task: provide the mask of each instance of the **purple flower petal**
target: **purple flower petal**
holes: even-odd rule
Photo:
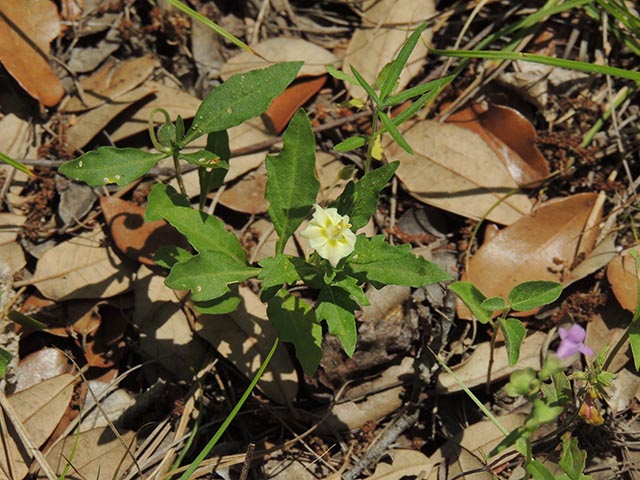
[[[561,327],[559,329],[559,334],[561,341],[556,353],[559,358],[564,359],[576,354],[581,353],[585,355],[592,355],[593,351],[583,343],[586,336],[586,331],[579,324],[574,324],[568,329]]]

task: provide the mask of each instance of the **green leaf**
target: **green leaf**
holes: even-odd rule
[[[435,264],[413,254],[410,245],[393,246],[386,242],[382,234],[369,239],[363,235],[358,235],[354,252],[347,259],[345,269],[348,274],[357,278],[362,281],[368,281],[378,288],[390,284],[417,287],[451,279],[450,275]]]
[[[509,366],[514,366],[517,362],[519,358],[520,348],[523,341],[526,335],[526,330],[522,322],[514,318],[509,318],[505,319],[499,319],[499,326],[505,338],[505,346],[508,354]]]
[[[261,297],[262,301],[266,301],[270,298],[285,284],[292,284],[301,279],[296,268],[296,267],[289,256],[282,254],[278,254],[274,257],[269,257],[259,262],[262,269],[257,278],[262,281],[262,290]]]
[[[145,215],[147,222],[162,219],[167,221],[188,239],[190,244],[198,251],[214,251],[235,257],[243,263],[246,259],[246,255],[239,241],[234,234],[226,230],[223,222],[215,217],[191,208],[186,197],[180,194],[171,186],[155,183],[148,197],[148,205]]]
[[[559,463],[560,466],[571,480],[581,480],[586,477],[583,474],[586,462],[587,455],[586,452],[580,449],[578,444],[578,440],[567,435],[563,435],[562,440],[563,451]]]
[[[410,154],[414,153],[411,147],[408,143],[404,138],[396,126],[390,118],[383,112],[379,110],[378,114],[382,122],[385,129],[392,137],[401,148]]]
[[[363,146],[366,142],[366,137],[362,136],[354,136],[349,138],[348,138],[339,143],[334,146],[334,150],[338,152],[347,152]]]
[[[325,67],[328,73],[333,77],[339,80],[350,83],[354,85],[358,85],[358,81],[353,77],[347,74],[342,71],[337,69],[332,65],[326,65]]]
[[[205,149],[204,149],[190,153],[180,153],[178,156],[179,159],[187,161],[190,164],[212,169],[215,168],[224,168],[228,169],[228,164],[225,162],[221,162],[218,155]]]
[[[526,471],[532,476],[534,480],[555,480],[553,474],[540,462],[536,460],[531,460],[525,467]]]
[[[380,87],[380,98],[383,100],[394,90],[397,85],[398,79],[410,56],[420,38],[421,35],[427,27],[428,24],[426,22],[418,26],[404,44],[395,59],[383,69],[384,75]]]
[[[270,203],[268,211],[279,237],[276,246],[276,252],[282,253],[286,242],[300,225],[307,215],[315,202],[320,185],[315,173],[315,141],[310,122],[303,110],[299,110],[294,116],[283,136],[284,149],[278,156],[268,155],[266,161],[267,176],[266,197]]]
[[[342,215],[348,215],[352,226],[351,228],[354,232],[368,223],[372,215],[376,212],[379,194],[393,175],[399,166],[399,162],[392,162],[369,172],[356,182],[349,182],[343,193],[339,196],[334,205]]]
[[[298,360],[307,374],[312,375],[318,367],[321,357],[322,328],[315,320],[314,311],[304,300],[291,294],[285,290],[281,289],[268,301],[267,310],[268,317],[277,330],[281,340],[293,343]]]
[[[281,94],[285,89],[295,78],[303,62],[283,62],[266,68],[235,75],[209,93],[196,112],[192,125],[181,143],[182,147],[202,135],[231,128],[263,113],[269,106],[274,98]]]
[[[512,309],[518,311],[528,311],[553,302],[558,299],[562,292],[562,285],[558,283],[549,281],[530,281],[515,286],[509,294],[509,299]]]
[[[530,432],[537,430],[540,425],[552,422],[564,411],[564,408],[560,406],[553,406],[547,405],[541,398],[535,398],[532,402],[532,409],[530,414],[525,423],[524,427]]]
[[[84,182],[91,186],[99,186],[114,183],[120,186],[127,185],[146,173],[160,160],[167,157],[167,153],[149,153],[138,149],[130,148],[101,147],[96,150],[85,153],[76,159],[65,163],[59,167],[59,172],[71,179]]]
[[[218,156],[225,166],[224,170],[221,169],[199,168],[198,171],[200,190],[199,206],[201,210],[204,208],[208,194],[213,190],[218,188],[223,185],[225,177],[228,171],[228,164],[231,154],[229,144],[229,138],[226,130],[210,133],[207,137],[207,141],[206,150],[213,153]]]
[[[319,294],[316,305],[316,316],[319,321],[323,320],[327,322],[330,334],[335,335],[339,338],[347,355],[351,358],[355,350],[357,339],[357,332],[354,312],[361,307],[352,297],[350,289],[344,289],[339,285],[333,285],[324,285]],[[359,287],[358,289],[362,296],[362,291]]]
[[[368,95],[371,100],[377,105],[380,105],[381,102],[378,96],[375,92],[373,88],[362,76],[353,65],[349,65],[350,69],[354,76],[356,80],[358,85],[362,87]]]
[[[401,112],[393,118],[393,122],[396,126],[400,125],[420,111],[427,103],[435,98],[441,90],[437,89],[426,93],[417,100],[413,102],[410,106]]]
[[[458,281],[449,285],[448,288],[456,294],[460,299],[469,309],[476,319],[482,323],[487,323],[491,320],[493,312],[492,310],[484,308],[482,304],[487,298],[475,285],[470,282],[462,281]]]
[[[507,310],[508,306],[507,302],[501,297],[493,297],[485,299],[481,304],[481,307],[486,310],[494,312]]]
[[[4,378],[5,374],[6,374],[7,368],[12,358],[10,353],[6,350],[4,348],[0,348],[0,378]]]
[[[201,251],[198,255],[193,257],[186,262],[175,264],[165,281],[167,287],[177,290],[190,290],[194,301],[198,302],[212,300],[222,296],[229,291],[228,284],[240,282],[257,275],[260,270],[249,266],[244,262],[236,257],[220,251]]]
[[[405,101],[417,96],[422,95],[428,92],[435,91],[453,81],[456,75],[449,75],[408,89],[385,99],[382,105],[384,107],[388,107],[403,103]]]
[[[48,325],[38,320],[34,317],[29,315],[22,314],[20,311],[13,310],[8,313],[7,317],[12,321],[20,325],[38,330],[43,330],[49,327]]]
[[[233,312],[237,309],[242,300],[239,295],[237,285],[231,285],[230,290],[220,297],[212,300],[206,301],[193,302],[194,306],[198,312],[205,314],[219,315]]]
[[[153,259],[158,266],[169,269],[173,267],[177,263],[185,262],[191,258],[192,254],[186,250],[174,245],[161,245],[155,253]]]
[[[509,382],[505,386],[505,390],[508,395],[512,397],[527,396],[538,393],[541,385],[534,370],[528,367],[528,368],[521,370],[517,370],[511,373]]]

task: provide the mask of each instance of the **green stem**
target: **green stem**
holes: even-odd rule
[[[189,467],[182,475],[179,480],[189,480],[199,466],[211,451],[234,419],[255,387],[264,372],[275,352],[280,340],[276,337],[270,351],[247,388],[239,400],[225,420],[214,435]]]
[[[376,106],[372,116],[371,133],[369,137],[365,162],[365,166],[364,173],[366,174],[370,171],[372,155],[372,152],[375,145],[375,140],[378,134],[378,107]]]
[[[159,113],[163,115],[165,119],[165,124],[171,124],[171,118],[169,114],[165,109],[161,108],[155,108],[149,113],[148,126],[148,130],[151,141],[154,147],[159,151],[165,153],[169,153],[172,151],[168,147],[161,144],[158,140],[155,133],[154,122],[154,118],[157,113]]]
[[[594,124],[584,136],[581,145],[582,149],[588,147],[596,133],[601,129],[604,124],[611,116],[614,110],[620,106],[625,101],[635,92],[635,89],[631,89],[625,86],[618,93],[613,100],[613,104],[608,106],[604,113],[602,115]]]

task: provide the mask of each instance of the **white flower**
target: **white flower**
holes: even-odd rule
[[[325,209],[316,204],[312,218],[308,226],[301,234],[309,240],[310,245],[321,257],[327,259],[334,268],[341,259],[349,255],[354,249],[356,240],[356,236],[350,229],[349,216],[340,216],[336,208],[331,208]]]

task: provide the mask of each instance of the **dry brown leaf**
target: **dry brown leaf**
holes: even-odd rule
[[[301,79],[291,85],[280,95],[274,99],[269,107],[261,117],[269,130],[277,134],[282,133],[290,120],[296,112],[302,106],[320,90],[326,81],[327,75]]]
[[[624,318],[619,307],[615,306],[606,306],[603,312],[592,315],[591,319],[587,325],[586,330],[587,333],[585,343],[595,352],[600,352],[606,347],[610,348],[618,342],[624,333],[628,325],[628,320]],[[623,346],[613,359],[608,367],[608,371],[615,373],[619,371],[631,358],[627,340]]]
[[[565,274],[574,262],[577,249],[583,235],[583,231],[597,197],[596,193],[583,193],[568,197],[549,201],[538,208],[530,215],[503,229],[482,246],[470,260],[464,279],[473,283],[488,297],[500,296],[506,298],[513,287],[526,281],[543,280],[562,282]],[[459,309],[459,315],[463,318],[470,318],[470,313],[464,309]],[[595,239],[594,230],[584,234],[591,239],[591,248]]]
[[[135,432],[127,432],[121,433],[121,439],[116,437],[110,427],[104,427],[70,435],[59,442],[47,453],[46,459],[53,469],[56,475],[61,475],[69,459],[72,466],[65,478],[72,480],[81,479],[123,478],[121,474],[125,472],[132,464],[131,456],[126,450],[130,450],[132,455],[135,450]],[[41,473],[37,478],[42,479],[47,478]]]
[[[456,479],[463,478],[466,480],[493,480],[495,476],[486,468],[486,464],[482,461],[480,457],[474,454],[464,447],[459,447],[455,453],[451,451],[451,456],[447,458],[449,465],[447,471],[448,478]]]
[[[145,86],[153,91],[154,96],[151,100],[147,102],[134,112],[131,117],[123,121],[121,125],[108,128],[114,128],[109,135],[114,143],[132,135],[148,130],[148,121],[151,111],[156,108],[163,108],[168,112],[173,122],[179,114],[184,119],[192,118],[200,105],[201,100],[181,90],[167,86],[155,81],[146,81]]]
[[[408,356],[403,358],[401,364],[386,368],[379,377],[362,383],[349,390],[348,395],[355,398],[365,398],[361,401],[349,401],[336,404],[331,408],[331,412],[319,427],[323,431],[332,431],[332,429],[340,431],[353,429],[361,427],[368,421],[377,421],[401,407],[403,402],[404,385],[397,386],[400,377],[414,374],[414,359]]]
[[[589,275],[606,266],[615,258],[618,253],[615,242],[617,235],[614,230],[608,234],[594,247],[592,251],[587,254],[586,258],[570,271],[569,275],[563,279],[563,287],[565,288],[575,282],[584,278]]]
[[[184,237],[171,227],[163,220],[148,222],[144,220],[145,207],[136,204],[113,196],[109,197],[103,196],[100,200],[101,207],[112,238],[117,248],[129,258],[147,265],[154,265],[153,256],[159,247],[166,245],[176,245],[185,247]]]
[[[60,24],[56,4],[49,0],[30,0],[29,2],[21,1],[4,1],[0,3],[0,61],[17,82],[23,87],[28,94],[37,99],[44,105],[49,107],[58,104],[64,94],[63,86],[49,65],[48,60],[50,42],[60,34]]]
[[[356,29],[349,43],[342,68],[347,74],[352,75],[349,65],[354,66],[369,83],[373,83],[384,66],[394,59],[405,42],[417,26],[435,14],[435,2],[431,0],[366,0],[362,5],[362,28]],[[428,51],[426,46],[432,38],[432,31],[427,28],[418,42],[399,78],[397,91],[401,91],[425,64]],[[345,86],[352,97],[364,97],[367,93],[360,87],[346,82]]]
[[[23,249],[16,240],[19,233],[26,220],[24,216],[8,213],[0,213],[0,277],[11,277],[25,266],[26,262],[26,258]]]
[[[506,378],[516,369],[524,369],[530,367],[537,370],[540,368],[540,352],[546,340],[547,334],[540,332],[535,332],[525,338],[520,349],[520,357],[515,367],[509,367],[506,347],[502,346],[495,349],[494,356],[494,361],[491,378],[495,381]],[[476,350],[459,366],[452,368],[456,376],[466,387],[471,388],[485,384],[487,379],[487,372],[490,355],[490,342],[484,342],[477,345]],[[439,375],[437,385],[439,391],[450,393],[461,391],[462,388],[451,374],[444,372]]]
[[[297,37],[276,37],[264,41],[251,48],[267,60],[266,61],[252,53],[243,52],[227,61],[220,71],[220,77],[225,81],[232,75],[266,67],[273,63],[302,60],[304,63],[297,76],[318,76],[326,73],[326,65],[338,66],[339,60],[334,54],[322,47]]]
[[[610,262],[607,269],[607,277],[616,298],[622,307],[634,313],[637,305],[637,297],[638,277],[639,273],[636,269],[635,260],[630,254],[631,250],[636,250],[640,255],[640,247],[636,245],[625,250]]]
[[[448,117],[447,122],[467,129],[480,135],[501,159],[507,167],[511,175],[519,186],[532,188],[539,185],[550,173],[549,164],[536,146],[537,137],[534,126],[518,111],[509,107],[491,104],[484,107],[475,103],[470,106]]]
[[[207,349],[201,339],[196,337],[183,309],[182,299],[183,295],[165,286],[163,277],[154,274],[143,264],[138,273],[138,280],[134,286],[135,306],[133,321],[140,330],[140,347],[148,356],[181,379],[187,380],[191,379],[193,375],[203,364]]]
[[[324,204],[328,204],[337,199],[344,189],[348,181],[340,178],[340,174],[346,166],[339,158],[325,152],[319,151],[316,155],[316,173],[320,182],[320,190],[318,196],[319,203]]]
[[[428,457],[424,454],[416,450],[394,449],[385,454],[391,458],[391,463],[378,462],[373,475],[367,478],[367,480],[402,480],[408,476],[413,476],[417,475],[423,479],[431,479],[431,472],[436,472],[438,464],[443,460],[437,454],[433,457]]]
[[[64,374],[48,379],[7,398],[29,436],[32,443],[38,447],[44,443],[51,434],[67,409],[72,397],[75,377],[68,374]],[[14,478],[22,478],[26,475],[31,459],[22,447],[21,441],[9,435],[3,435],[5,446],[9,451],[16,469]],[[8,464],[5,449],[0,448],[0,471],[7,471]]]
[[[232,184],[228,185],[220,197],[219,202],[226,207],[239,212],[250,214],[256,214],[265,213],[268,209],[269,203],[266,197],[266,188],[267,180],[266,169],[263,164],[258,168],[246,174],[241,178]]]
[[[530,212],[532,207],[530,200],[522,193],[509,194],[518,188],[506,167],[491,148],[476,134],[457,126],[430,121],[423,121],[417,123],[404,133],[404,137],[414,150],[415,155],[410,155],[393,142],[388,148],[385,156],[390,160],[400,160],[400,165],[396,174],[411,195],[423,202],[470,218],[479,219],[484,217],[493,222],[509,225]]]
[[[92,139],[103,130],[116,116],[136,102],[153,93],[153,89],[145,85],[121,95],[114,100],[108,100],[103,104],[97,107],[79,115],[75,124],[67,130],[67,140],[74,148],[81,149]]]
[[[273,226],[273,223],[266,219],[259,218],[249,226],[247,233],[257,240],[257,243],[253,242],[249,242],[249,248],[248,257],[252,259],[252,263],[256,263],[268,257],[276,256],[276,247],[278,236]],[[299,256],[299,254],[294,237],[292,237],[287,242],[285,246],[284,253],[293,256]]]
[[[195,326],[197,333],[214,347],[224,358],[235,366],[248,379],[252,378],[266,356],[277,335],[273,325],[268,320],[265,306],[258,297],[248,287],[240,286],[238,290],[242,300],[239,308],[233,312],[223,315],[200,315]],[[285,348],[281,344],[257,386],[269,397],[282,404],[291,405],[298,391],[298,378],[292,362]]]
[[[473,453],[479,456],[484,457],[503,440],[505,436],[497,426],[490,420],[483,420],[466,428],[459,434],[448,440],[441,450],[443,455],[448,458],[461,446]],[[527,415],[523,413],[514,413],[516,412],[498,417],[499,422],[510,432],[523,425]],[[501,455],[506,454],[503,451]]]
[[[635,371],[624,368],[617,372],[613,380],[611,389],[609,390],[610,396],[605,398],[614,416],[621,412],[626,410],[639,391],[640,387],[640,378]]]
[[[108,298],[124,292],[130,288],[131,283],[134,272],[129,264],[122,261],[109,247],[105,246],[106,237],[98,227],[92,232],[83,234],[59,244],[45,253],[38,262],[34,276],[30,281],[45,296],[51,299],[60,301],[64,300],[86,298]]]
[[[64,352],[57,348],[41,348],[21,359],[15,369],[15,394],[51,378],[64,374],[68,374],[72,372],[73,368]]]
[[[79,97],[68,97],[61,106],[61,110],[67,112],[78,112],[93,108],[103,104],[110,100],[115,101],[124,94],[134,89],[146,81],[158,64],[157,59],[151,55],[130,59],[117,64],[112,60],[94,74],[84,79],[80,83],[83,90],[83,100]]]

